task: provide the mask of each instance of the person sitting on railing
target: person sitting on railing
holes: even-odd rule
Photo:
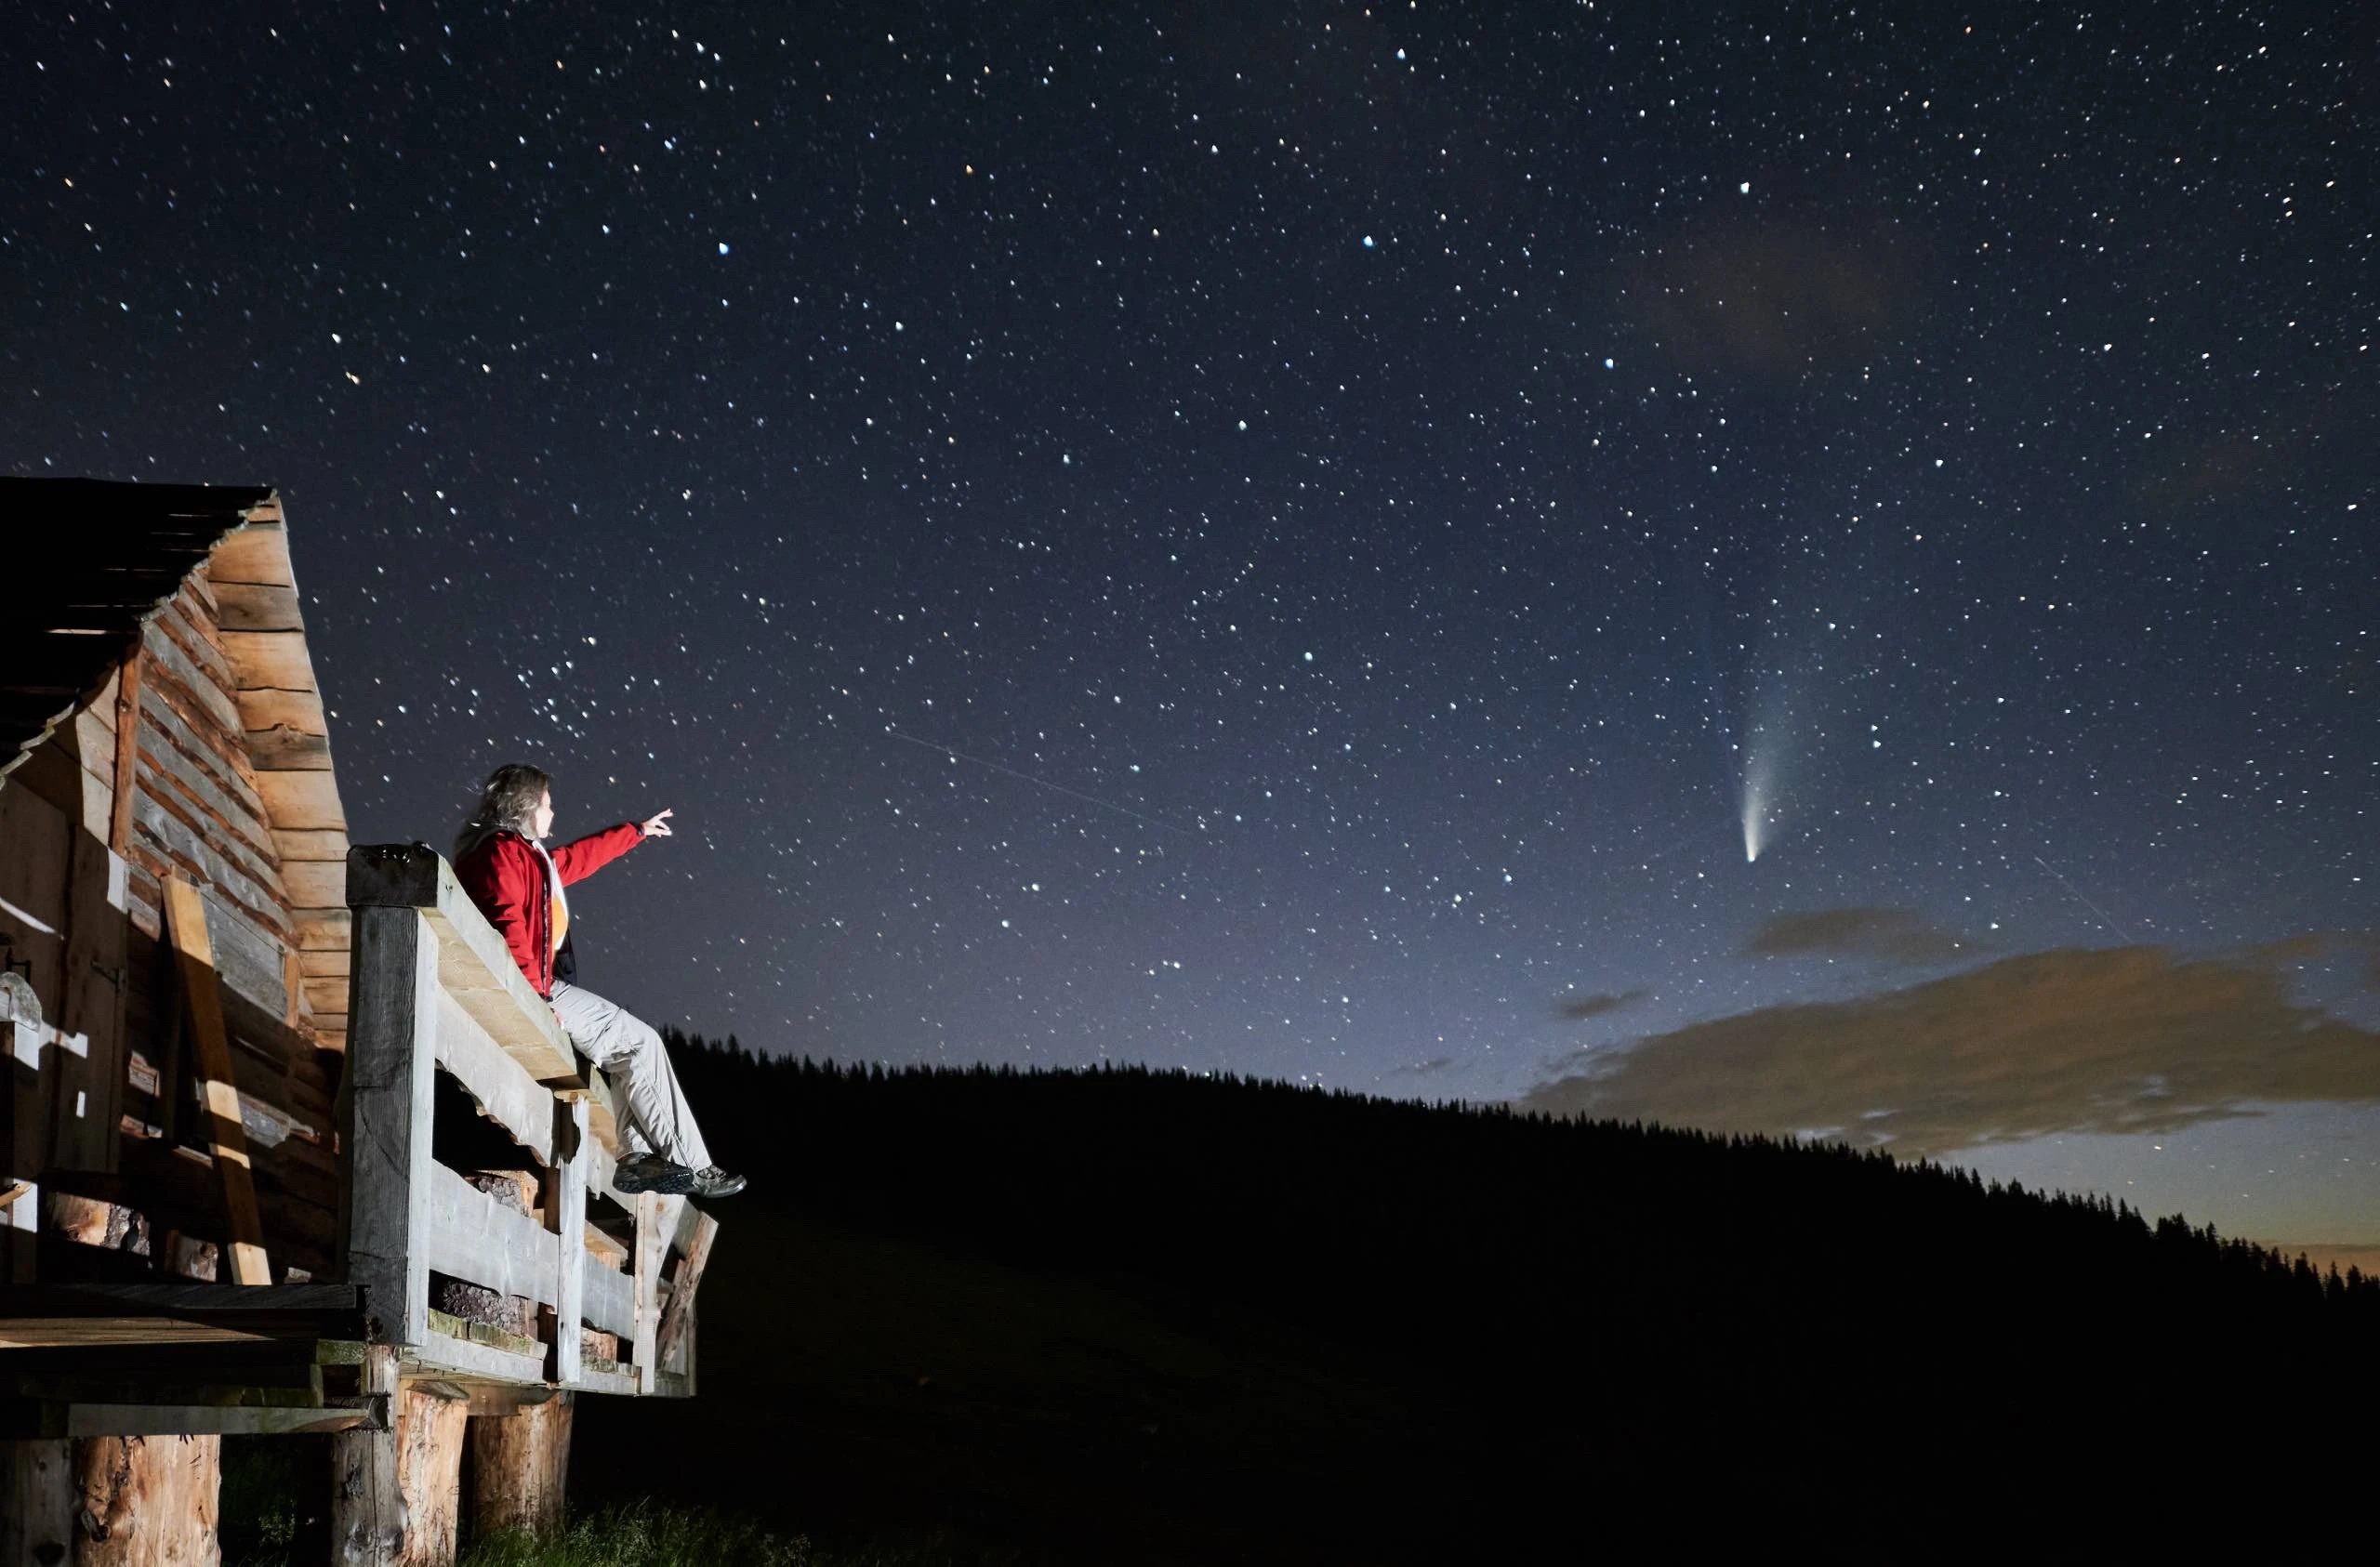
[[[650,837],[671,836],[668,809],[643,821],[624,823],[549,850],[543,846],[554,820],[549,773],[530,764],[512,763],[497,768],[484,784],[478,806],[457,835],[454,864],[461,886],[501,936],[529,983],[550,1006],[572,1043],[610,1076],[625,1096],[625,1132],[630,1153],[617,1164],[614,1184],[620,1192],[654,1192],[712,1198],[733,1195],[747,1182],[713,1165],[657,1031],[625,1008],[575,984],[566,885],[579,881]]]

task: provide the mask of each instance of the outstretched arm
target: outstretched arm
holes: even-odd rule
[[[671,813],[665,811],[644,823],[623,823],[549,850],[559,877],[566,885],[577,882],[628,852],[648,836],[669,836],[667,823],[661,819]]]

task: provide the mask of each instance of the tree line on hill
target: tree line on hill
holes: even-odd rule
[[[2046,1192],[1831,1143],[1546,1117],[1493,1105],[1394,1100],[1243,1078],[1114,1065],[1078,1071],[857,1066],[756,1054],[737,1043],[671,1034],[681,1076],[718,1156],[754,1174],[755,1197],[851,1230],[930,1243],[1010,1266],[1112,1280],[1188,1323],[1252,1313],[1292,1324],[1370,1367],[1429,1411],[1448,1481],[1484,1496],[1567,1493],[1588,1473],[1600,1484],[1673,1483],[1680,1473],[1724,1473],[1770,1497],[1807,1501],[1815,1475],[1884,1492],[1939,1478],[1947,1440],[1965,1464],[2085,1465],[2148,1481],[2251,1429],[2269,1434],[2275,1404],[2368,1378],[2380,1340],[2380,1280],[2310,1265],[2175,1216],[2151,1221],[2119,1201]],[[2286,1442],[2260,1441],[2241,1461],[2279,1463]]]

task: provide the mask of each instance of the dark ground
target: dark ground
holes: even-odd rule
[[[2182,1485],[2216,1508],[2321,1495],[2330,1472],[2371,1459],[2369,1436],[2323,1423],[2339,1387],[2370,1385],[2380,1288],[2334,1284],[2209,1233],[1844,1153],[1337,1098],[1280,1087],[1148,1075],[843,1074],[686,1054],[686,1077],[719,1147],[752,1152],[753,1191],[726,1204],[699,1321],[701,1394],[691,1402],[584,1401],[573,1479],[575,1506],[636,1494],[753,1513],[831,1543],[884,1542],[955,1561],[1433,1561],[1627,1534],[1940,1525],[2018,1529],[2085,1508],[2112,1516]]]

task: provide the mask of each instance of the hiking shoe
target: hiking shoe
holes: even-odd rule
[[[614,1189],[623,1194],[652,1192],[673,1195],[688,1193],[695,1190],[698,1176],[686,1166],[652,1152],[637,1153],[617,1163],[613,1179]]]
[[[708,1165],[693,1175],[690,1192],[692,1195],[702,1198],[722,1198],[735,1194],[747,1187],[746,1178],[729,1173],[715,1165]]]

